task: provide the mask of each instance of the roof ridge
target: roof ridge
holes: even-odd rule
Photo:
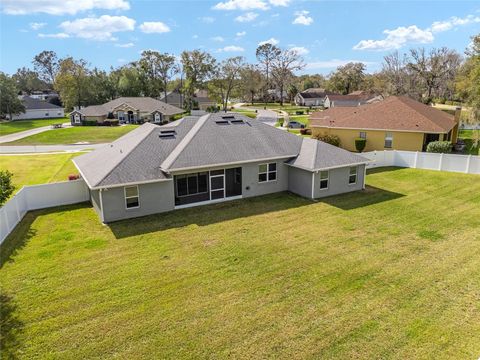
[[[153,125],[150,129],[141,140],[140,140],[127,152],[125,154],[105,175],[98,181],[92,186],[96,186],[99,184],[109,176],[136,148],[142,143],[143,139],[149,135],[150,135],[157,126]],[[130,133],[127,134],[121,138],[123,140],[127,138],[129,137],[127,136],[132,134]],[[147,123],[145,125],[151,125],[153,124]],[[141,127],[136,128],[141,130]],[[110,146],[112,145],[111,143]]]
[[[315,168],[316,159],[317,155],[318,147],[318,140],[314,140],[314,150],[312,158],[312,168]]]
[[[446,115],[447,115],[448,118],[454,122],[455,121],[451,119],[451,115],[447,114],[441,110],[432,107],[417,101],[405,96],[398,96],[397,99],[399,99],[402,104],[412,110],[421,117],[436,128],[438,132],[438,129],[442,130],[440,131],[445,131],[442,127],[421,112],[422,108],[420,111],[413,106],[414,105],[420,105],[420,108],[425,105],[425,110],[429,111],[432,110],[438,110],[439,114]]]
[[[167,157],[160,165],[160,169],[168,170],[186,147],[192,140],[198,132],[203,126],[207,121],[212,114],[206,114],[199,118],[195,124],[190,130],[177,145],[173,150]]]

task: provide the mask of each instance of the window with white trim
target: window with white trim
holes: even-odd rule
[[[177,197],[180,197],[206,193],[208,192],[208,174],[205,172],[201,173],[197,173],[193,174],[181,175],[176,176],[176,183]]]
[[[160,122],[160,115],[157,111],[154,116],[154,121],[156,122]]]
[[[356,184],[357,180],[357,166],[353,166],[355,167],[350,167],[349,172],[349,185],[351,185]]]
[[[119,121],[124,121],[125,119],[125,113],[122,111],[118,111],[117,113],[117,117]]]
[[[321,190],[325,190],[328,189],[329,175],[329,171],[320,171],[320,188]]]
[[[136,185],[134,186],[130,186],[124,187],[125,199],[126,208],[128,209],[133,208],[138,208],[139,206],[139,195],[138,186]]]
[[[78,113],[74,115],[74,123],[80,123],[81,121],[80,116]]]
[[[262,164],[259,165],[258,182],[260,183],[267,182],[276,181],[277,177],[277,165],[274,161],[274,163]]]
[[[385,135],[385,140],[384,147],[387,148],[392,148],[393,142],[393,133],[389,132],[386,132]]]
[[[367,137],[367,133],[363,131],[362,130],[359,134],[359,137],[363,139],[366,139]]]

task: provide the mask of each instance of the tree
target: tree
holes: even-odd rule
[[[0,170],[0,206],[2,206],[8,199],[11,195],[15,189],[15,187],[12,182],[12,180],[13,174],[7,170]]]
[[[47,83],[52,87],[54,87],[55,81],[56,76],[60,68],[60,62],[55,52],[53,51],[43,51],[35,56],[33,62],[35,71],[39,74],[40,78]]]
[[[36,90],[41,90],[48,89],[48,85],[40,79],[38,73],[29,69],[24,67],[18,69],[16,73],[11,77],[15,82],[18,89],[23,93],[30,94]]]
[[[4,117],[8,114],[10,121],[13,115],[17,115],[23,112],[25,112],[25,108],[21,101],[18,97],[18,90],[16,86],[15,81],[7,75],[0,71],[0,117]]]
[[[328,86],[330,90],[338,92],[344,94],[348,94],[356,90],[360,90],[364,80],[365,74],[365,65],[362,63],[355,63],[351,62],[343,66],[338,67],[336,71],[332,73],[328,82]]]
[[[91,94],[90,83],[90,77],[91,71],[88,69],[86,61],[82,59],[76,60],[71,57],[61,60],[58,74],[55,83],[55,89],[58,91],[66,109],[72,109],[75,105],[79,107],[90,104],[89,95]]]
[[[386,90],[389,95],[403,95],[408,93],[408,73],[406,69],[406,64],[407,62],[405,54],[402,58],[398,51],[396,51],[384,57],[383,67],[382,72],[386,80]]]
[[[210,83],[211,85],[212,92],[217,95],[221,102],[223,111],[227,111],[228,102],[234,89],[238,88],[241,72],[245,65],[243,56],[238,56],[236,57],[228,58],[215,67],[214,75]]]
[[[204,88],[206,81],[210,78],[213,73],[215,68],[216,60],[213,56],[206,52],[198,50],[194,50],[192,51],[183,51],[181,54],[181,61],[186,80],[183,86],[183,91],[185,95],[185,105],[187,109],[191,109],[193,106],[193,98],[195,90]]]
[[[277,56],[272,60],[272,77],[276,86],[280,93],[280,105],[283,106],[284,95],[284,91],[288,83],[292,80],[294,71],[297,71],[303,69],[305,65],[302,58],[300,54],[293,50],[287,49],[279,52]]]
[[[165,71],[165,56],[157,51],[150,50],[146,50],[141,53],[141,58],[137,64],[139,72],[142,78],[144,87],[143,91],[146,96],[159,97],[164,89],[164,84],[162,70]]]
[[[159,54],[158,59],[159,72],[163,83],[164,97],[166,103],[167,101],[167,96],[168,84],[171,79],[180,71],[178,64],[177,65],[175,56],[167,53],[162,53],[164,54]]]
[[[88,87],[89,98],[88,100],[89,104],[102,104],[118,97],[118,90],[117,85],[114,81],[114,78],[109,75],[106,71],[95,68],[89,74],[87,89]]]
[[[119,96],[136,97],[144,95],[143,90],[143,83],[137,67],[130,64],[122,67],[111,72],[110,75],[111,82],[113,83],[117,90]]]
[[[243,93],[244,97],[249,99],[253,105],[256,94],[262,89],[264,81],[262,74],[259,70],[256,65],[247,65],[241,70],[240,87],[242,93]]]
[[[281,54],[281,50],[273,44],[267,43],[259,46],[256,50],[256,57],[259,62],[261,67],[265,72],[266,79],[265,83],[264,94],[264,101],[267,102],[267,94],[270,87],[270,79],[269,77],[271,69],[272,62]]]

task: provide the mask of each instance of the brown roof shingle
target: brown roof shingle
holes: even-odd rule
[[[322,112],[313,113],[310,118],[312,127],[348,128],[359,129],[375,129],[401,131],[426,132],[437,133],[448,133],[455,125],[454,117],[442,111],[426,105],[404,96],[391,96],[382,101],[352,108],[340,107],[334,107]]]

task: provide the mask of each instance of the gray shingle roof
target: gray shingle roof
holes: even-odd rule
[[[139,111],[151,113],[158,111],[165,115],[171,115],[180,114],[184,112],[183,110],[175,106],[163,102],[150,97],[121,97],[100,105],[89,106],[79,111],[86,116],[105,116],[119,106],[125,104]]]
[[[339,167],[357,164],[368,163],[370,160],[362,156],[314,139],[304,138],[299,155],[295,158],[287,162],[291,166],[311,171],[316,171],[324,169]]]
[[[22,98],[22,102],[25,107],[26,110],[33,110],[62,109],[62,107],[60,106],[55,105],[45,101],[29,97],[30,96],[25,96]]]
[[[309,170],[368,161],[367,159],[321,142],[297,136],[237,113],[221,114],[207,114],[201,117],[190,116],[163,126],[159,126],[148,123],[141,126],[108,145],[90,153],[77,157],[73,161],[88,184],[90,188],[108,187],[142,182],[170,180],[172,172],[189,169],[199,169],[215,166],[273,159],[281,159],[290,160],[288,164]],[[165,131],[175,132],[172,136],[165,137]]]

